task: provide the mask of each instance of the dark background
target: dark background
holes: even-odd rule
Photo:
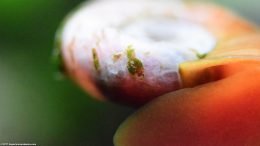
[[[53,46],[54,34],[60,23],[65,16],[83,0],[0,0],[0,143],[35,143],[42,146],[112,146],[112,138],[114,133],[118,126],[132,111],[131,109],[109,103],[103,103],[93,100],[76,85],[68,79],[60,80],[56,80],[55,68],[51,63],[51,54]],[[260,24],[260,16],[258,16],[260,5],[260,0],[215,0],[219,3],[221,3],[233,9],[257,24]]]

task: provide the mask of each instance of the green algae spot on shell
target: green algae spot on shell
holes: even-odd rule
[[[69,22],[72,17],[82,8],[85,6],[85,3],[83,3],[78,6],[67,15],[65,19],[61,22],[59,27],[56,32],[54,40],[54,45],[53,50],[51,56],[51,60],[52,64],[56,67],[54,68],[58,70],[56,72],[56,76],[58,79],[62,79],[66,77],[67,76],[67,72],[64,60],[62,53],[62,37],[65,25]]]
[[[197,55],[195,56],[199,59],[203,59],[209,54],[205,53],[200,53],[196,50],[198,49],[190,49]]]
[[[61,43],[62,27],[56,32],[56,33],[54,45],[54,48],[52,54],[51,60],[53,64],[58,70],[57,72],[56,70],[56,74],[58,78],[59,79],[63,79],[66,74],[66,70],[64,62],[62,55],[61,48],[62,50],[61,46],[62,47]]]
[[[203,59],[208,55],[206,53],[202,54],[197,53],[196,55],[199,59]]]
[[[97,52],[95,48],[93,48],[92,51],[93,60],[94,66],[96,70],[96,71],[100,71],[100,65],[98,56]]]
[[[128,46],[126,53],[127,52],[128,63],[127,61],[127,67],[130,74],[140,76],[138,77],[143,76],[144,76],[144,68],[142,63],[141,60],[140,61],[137,57],[136,59],[135,51],[132,46]]]

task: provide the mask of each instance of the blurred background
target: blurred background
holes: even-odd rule
[[[118,126],[133,110],[129,108],[116,105],[109,103],[102,103],[93,100],[69,79],[59,80],[55,79],[55,66],[52,65],[50,60],[52,51],[55,32],[63,18],[74,8],[82,2],[82,0],[0,0],[0,143],[33,143],[43,146],[113,146],[112,141],[113,136]],[[257,24],[260,24],[260,15],[259,17],[260,4],[259,0],[216,0],[214,1],[232,9]]]

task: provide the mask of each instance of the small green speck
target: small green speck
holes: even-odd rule
[[[144,75],[143,73],[144,71],[142,62],[140,60],[136,58],[129,60],[128,63],[127,67],[129,72],[133,75],[143,76]]]
[[[198,59],[204,59],[207,55],[207,53],[202,53],[202,54],[197,51],[197,49],[192,49],[192,48],[189,50],[193,51],[196,55]]]
[[[135,51],[132,46],[129,46],[127,50],[127,54],[128,60],[127,67],[130,74],[140,76],[144,76],[144,68],[142,63],[137,57],[136,59],[135,52]]]
[[[92,51],[93,61],[95,69],[98,71],[100,70],[100,65],[97,52],[96,49],[93,48]]]
[[[85,6],[86,5],[82,4],[80,5],[67,15],[65,19],[61,22],[59,27],[56,33],[55,38],[54,47],[51,58],[52,63],[55,65],[55,68],[58,68],[58,71],[56,71],[57,76],[59,76],[59,78],[62,78],[66,76],[66,69],[63,58],[62,53],[61,42],[62,44],[62,39],[61,39],[64,28],[67,23],[73,15],[81,9],[81,7]]]
[[[203,59],[208,55],[206,53],[202,54],[196,53],[198,54],[196,54],[199,59]]]
[[[135,51],[131,45],[129,47],[128,45],[127,51],[127,55],[128,59],[131,58],[135,58]]]
[[[58,69],[57,74],[58,76],[63,77],[66,73],[66,71],[63,58],[62,55],[61,48],[62,50],[61,46],[62,48],[61,43],[61,38],[62,32],[61,34],[62,29],[60,28],[57,32],[55,37],[54,48],[52,54],[52,61],[56,68]]]

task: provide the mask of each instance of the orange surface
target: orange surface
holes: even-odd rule
[[[246,146],[253,146],[260,145],[260,89],[260,67],[256,65],[252,68],[245,68],[240,72],[211,83],[206,84],[192,88],[185,89],[162,96],[141,109],[121,125],[115,136],[115,146],[190,146],[188,145],[197,146]],[[227,65],[228,66],[222,65],[217,67],[208,68],[209,73],[211,71],[226,69],[237,69],[237,66]]]
[[[180,65],[180,72],[182,80],[182,84],[183,88],[192,87],[209,82],[211,82],[219,80],[226,77],[240,72],[243,71],[248,68],[253,68],[256,66],[260,66],[260,57],[259,59],[254,57],[250,58],[248,57],[242,58],[244,57],[234,58],[224,57],[222,58],[212,59],[208,59],[190,62],[187,62]]]

